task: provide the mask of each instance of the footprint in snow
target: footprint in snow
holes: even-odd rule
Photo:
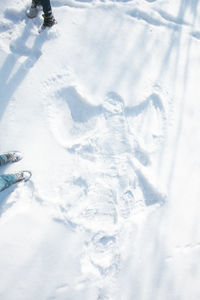
[[[115,236],[113,235],[108,235],[104,232],[101,231],[94,235],[91,240],[88,246],[87,252],[88,256],[88,260],[99,272],[99,273],[105,277],[112,275],[114,275],[119,271],[120,261],[120,257],[119,250],[117,244],[117,240]]]

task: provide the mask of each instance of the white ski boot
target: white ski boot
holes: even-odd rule
[[[9,151],[11,152],[4,153],[1,155],[5,156],[5,164],[10,163],[14,163],[20,161],[23,157],[21,152],[17,151]]]
[[[22,171],[20,172],[15,174],[16,178],[16,182],[20,182],[22,181],[26,182],[27,181],[31,178],[32,174],[30,171]]]
[[[40,3],[38,0],[32,0],[32,2],[31,6],[27,11],[26,13],[29,18],[34,18],[38,15]]]

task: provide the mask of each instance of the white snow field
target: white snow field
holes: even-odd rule
[[[13,173],[23,170],[31,170],[33,175],[29,182],[16,185],[0,194],[0,300],[200,300],[200,151],[200,4],[198,0],[87,0],[52,0],[52,9],[58,24],[51,29],[38,34],[38,29],[42,22],[42,10],[36,19],[27,19],[25,12],[30,2],[26,0],[2,0],[0,6],[0,153],[12,150],[22,151],[24,158],[19,162],[0,169],[2,174]]]

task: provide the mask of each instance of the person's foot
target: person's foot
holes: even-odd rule
[[[12,162],[11,163],[17,162],[22,159],[22,155],[21,152],[15,151],[11,151],[13,152],[10,152],[3,154],[6,158],[7,159],[6,163]]]
[[[25,182],[29,180],[31,178],[32,174],[30,171],[22,171],[20,172],[15,174],[16,178],[16,182],[18,182],[25,181]]]
[[[27,11],[26,13],[29,18],[35,18],[38,14],[39,10],[38,6],[40,5],[40,2],[36,0],[32,0],[32,2],[31,6]]]
[[[41,27],[41,31],[48,27],[50,28],[51,27],[57,23],[53,15],[52,14],[52,13],[48,15],[42,14],[44,15],[42,15],[44,19],[43,23]]]

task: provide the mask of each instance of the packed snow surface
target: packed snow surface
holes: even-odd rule
[[[36,19],[27,19],[25,12],[30,3],[25,0],[1,0],[0,13],[0,151],[21,150],[24,160],[1,169],[1,174],[12,173],[22,170],[31,170],[33,175],[29,182],[16,185],[0,194],[0,299],[5,300],[190,300],[200,300],[200,218],[200,161],[199,150],[200,144],[199,122],[200,105],[199,70],[200,54],[200,4],[198,0],[115,0],[52,0],[52,9],[58,24],[51,29],[38,34],[38,30],[42,22],[42,10]]]

